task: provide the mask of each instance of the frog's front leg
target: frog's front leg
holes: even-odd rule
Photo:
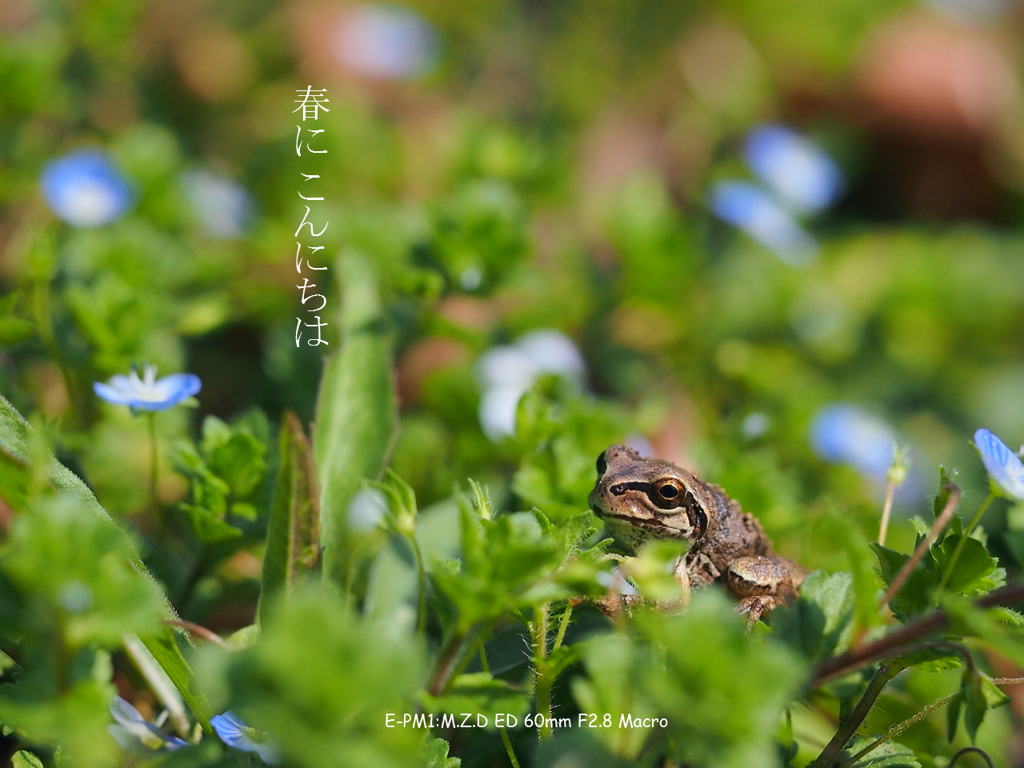
[[[736,612],[748,615],[748,629],[753,627],[760,617],[777,607],[783,605],[796,596],[796,583],[802,579],[803,574],[793,574],[786,559],[768,556],[741,557],[731,562],[726,572],[726,582],[730,590],[741,599]]]

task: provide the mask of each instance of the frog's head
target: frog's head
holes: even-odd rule
[[[588,499],[590,508],[605,521],[615,539],[628,550],[634,551],[646,541],[654,538],[681,539],[695,545],[705,536],[708,524],[708,503],[703,485],[694,475],[667,462],[645,459],[626,445],[612,445],[597,458],[598,480]]]

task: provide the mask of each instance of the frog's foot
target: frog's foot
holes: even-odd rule
[[[749,632],[760,618],[778,607],[786,604],[786,599],[773,595],[752,595],[742,599],[736,607],[736,613],[740,615],[747,614],[747,628]]]

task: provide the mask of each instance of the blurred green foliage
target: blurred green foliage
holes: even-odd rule
[[[1007,765],[1023,749],[1020,718],[995,680],[1021,674],[1021,616],[1009,606],[985,612],[970,602],[1018,579],[1024,560],[1023,507],[997,499],[974,530],[954,516],[883,611],[879,602],[946,502],[927,515],[936,464],[961,468],[962,510],[977,511],[989,483],[967,440],[982,425],[1015,446],[1024,439],[1024,261],[1019,106],[1004,85],[1018,81],[1019,30],[900,2],[481,2],[410,0],[442,42],[436,69],[415,80],[372,79],[345,61],[342,28],[354,3],[11,3],[0,11],[0,715],[0,757],[17,766],[228,765],[258,758],[222,744],[207,727],[211,711],[232,710],[279,747],[286,765],[574,765],[809,766],[842,728],[887,662],[866,664],[822,683],[820,668],[941,608],[953,618],[947,637],[906,657],[843,750],[848,758],[945,696],[950,702],[856,761],[856,766],[939,766],[971,742]],[[747,634],[717,587],[696,594],[687,613],[673,617],[644,606],[607,618],[590,603],[606,595],[617,553],[586,504],[600,451],[627,438],[720,484],[763,523],[779,551],[814,569],[796,602]],[[708,212],[708,184],[742,175],[743,136],[763,121],[786,122],[812,135],[841,165],[847,184],[837,205],[807,225],[820,252],[798,270]],[[808,437],[816,416],[830,403],[854,403],[889,423],[907,445],[911,463],[885,546],[874,541],[886,480],[822,458]],[[105,225],[83,229],[60,220],[38,186],[48,162],[83,147],[103,149],[133,189],[128,212]],[[199,409],[157,412],[155,445],[145,419],[96,399],[91,385],[143,362],[200,375]],[[125,756],[105,732],[115,691],[190,744],[180,751]],[[295,92],[310,83],[330,93],[318,155],[295,157]],[[647,596],[670,595],[677,548],[652,546],[621,568]],[[294,273],[299,193],[322,195],[315,221],[331,223],[310,262],[326,271]],[[316,276],[328,346],[295,345],[302,273]],[[511,344],[540,327],[560,331],[580,352],[586,372],[569,373],[565,363]],[[483,429],[482,412],[502,385],[510,434]],[[220,197],[197,196],[194,170],[221,180]],[[482,369],[485,352],[505,356],[497,388]],[[487,716],[486,728],[455,728],[443,716]],[[966,88],[985,102],[975,111],[948,95]]]

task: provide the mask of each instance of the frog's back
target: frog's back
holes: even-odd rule
[[[720,572],[724,573],[730,563],[737,558],[751,556],[773,555],[772,545],[759,522],[751,515],[744,512],[738,503],[730,497],[717,485],[707,484],[707,488],[715,513],[711,515],[706,535],[699,546],[699,551],[707,556]]]

